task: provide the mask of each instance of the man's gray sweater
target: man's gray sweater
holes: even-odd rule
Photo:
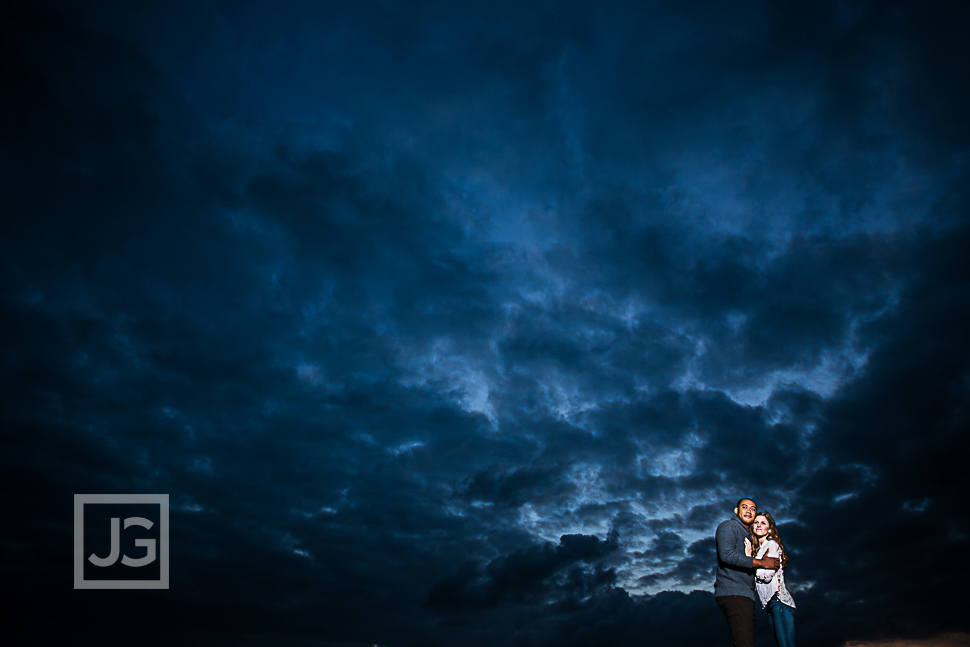
[[[752,557],[745,555],[744,539],[749,537],[749,529],[735,516],[719,524],[716,531],[717,566],[714,593],[715,597],[728,596],[743,596],[758,601],[755,588],[754,570],[752,566]]]

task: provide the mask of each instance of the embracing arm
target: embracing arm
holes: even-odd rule
[[[723,524],[717,528],[715,539],[718,558],[720,561],[736,568],[749,569],[753,567],[752,558],[745,555],[743,543],[737,539],[736,535],[728,525]]]
[[[780,551],[777,542],[770,540],[766,544],[766,550],[762,558],[753,560],[754,565],[757,569],[756,574],[757,581],[766,583],[771,581],[780,565]]]

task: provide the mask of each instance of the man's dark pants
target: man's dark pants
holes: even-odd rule
[[[731,633],[733,647],[753,647],[754,641],[755,619],[755,602],[750,598],[743,596],[722,596],[714,598],[726,618]]]

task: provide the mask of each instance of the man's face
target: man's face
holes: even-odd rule
[[[744,525],[749,526],[753,521],[757,512],[757,506],[752,500],[744,499],[734,511]]]

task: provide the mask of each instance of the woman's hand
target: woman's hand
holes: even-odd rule
[[[745,537],[744,540],[745,550],[745,554],[748,558],[752,556],[752,544],[749,538]]]

